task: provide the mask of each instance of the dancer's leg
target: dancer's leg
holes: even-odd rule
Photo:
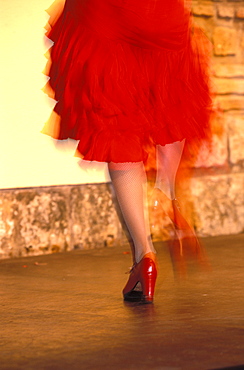
[[[156,253],[151,240],[147,209],[146,208],[146,185],[147,181],[143,163],[141,162],[134,163],[109,163],[108,167],[113,186],[126,224],[133,240],[135,251],[135,262],[139,262],[143,257],[145,255],[149,253]]]
[[[179,276],[184,276],[186,273],[186,258],[190,255],[195,258],[198,262],[207,266],[207,262],[206,257],[193,229],[181,213],[177,199],[176,201],[175,184],[177,171],[181,160],[185,142],[185,139],[183,141],[165,145],[165,146],[158,145],[156,149],[157,157],[157,172],[155,188],[161,190],[165,195],[163,202],[166,209],[167,207],[167,214],[173,222],[175,230],[175,235],[169,242],[170,251],[173,263]],[[154,206],[158,206],[158,201],[154,201]],[[167,205],[168,202],[169,208]]]
[[[180,163],[184,147],[185,141],[186,140],[180,141],[174,143],[165,145],[166,146],[157,145],[156,149],[157,163],[157,173],[155,187],[161,190],[168,198],[172,200],[176,198],[175,189],[175,184],[177,171]]]
[[[115,205],[118,217],[121,224],[123,230],[129,243],[131,250],[133,258],[133,265],[135,262],[135,249],[133,240],[124,218],[122,213],[121,210],[121,209],[117,200],[116,194],[113,186],[111,182],[111,187],[110,189],[112,193],[114,201],[115,201]]]
[[[176,199],[176,193],[175,189],[176,185],[176,177],[179,166],[181,160],[184,147],[185,143],[185,138],[184,140],[175,142],[170,144],[166,144],[165,146],[157,145],[156,149],[157,167],[157,173],[155,185],[155,188],[161,190],[164,195],[163,199],[161,194],[161,198],[163,201],[165,209],[173,222],[181,228],[188,228],[189,226],[181,215],[179,211],[179,205]],[[157,205],[157,201],[155,202],[154,206]]]

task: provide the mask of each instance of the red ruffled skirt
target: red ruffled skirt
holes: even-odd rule
[[[49,78],[45,91],[57,101],[54,111],[44,128],[43,132],[60,140],[71,138],[79,141],[78,150],[83,159],[107,162],[131,162],[146,161],[148,154],[153,147],[186,139],[189,144],[197,145],[210,137],[210,127],[209,120],[212,109],[212,101],[209,76],[209,65],[210,45],[201,30],[192,24],[189,8],[185,5],[183,0],[66,0],[64,7],[60,9],[56,1],[48,11],[50,17],[48,25],[47,37],[53,41],[45,73]]]

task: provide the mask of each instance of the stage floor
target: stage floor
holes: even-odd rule
[[[9,370],[42,370],[117,369],[155,369],[159,370],[244,368],[244,234],[203,239],[212,267],[212,272],[191,271],[188,279],[180,282],[175,280],[166,244],[156,243],[160,267],[155,296],[155,303],[151,305],[127,304],[123,302],[121,291],[128,277],[125,273],[131,264],[131,257],[128,246],[80,251],[34,257],[4,260],[0,260],[0,328],[0,369]]]

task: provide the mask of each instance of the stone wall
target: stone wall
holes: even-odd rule
[[[123,241],[124,236],[117,215],[110,186],[109,184],[92,184],[90,185],[64,186],[59,186],[35,188],[2,190],[0,193],[0,258],[15,257],[30,255],[36,255],[46,253],[53,253],[75,249],[85,249],[106,247],[110,247]]]
[[[213,45],[212,69],[213,73],[213,83],[216,94],[216,105],[219,109],[219,113],[212,122],[214,134],[213,138],[212,151],[202,148],[192,171],[193,176],[189,182],[178,184],[177,195],[181,202],[182,209],[200,236],[208,236],[232,234],[243,232],[244,226],[244,140],[244,1],[236,0],[216,0],[212,1],[192,0],[192,11],[195,21],[203,30]],[[160,230],[156,239],[160,238]]]
[[[217,91],[217,101],[223,111],[213,122],[215,135],[213,142],[214,151],[210,154],[205,148],[200,153],[191,183],[181,189],[183,200],[185,191],[188,204],[183,205],[187,214],[187,206],[194,226],[200,236],[209,236],[239,233],[243,231],[244,219],[243,194],[244,174],[244,157],[243,153],[244,141],[244,1],[236,0],[203,1],[198,0],[193,0],[193,14],[197,23],[204,29],[208,37],[213,43],[213,61],[214,81]],[[124,236],[116,212],[110,187],[106,184],[90,184],[92,185],[58,186],[38,188],[1,190],[0,195],[0,258],[15,257],[23,255],[35,255],[43,253],[51,253],[65,250],[107,247],[124,242]]]
[[[197,163],[198,170],[200,174],[193,177],[191,191],[193,196],[194,207],[197,211],[195,222],[196,229],[203,235],[212,235],[243,232],[244,222],[244,209],[243,194],[244,176],[243,172],[244,164],[244,58],[244,1],[236,0],[223,0],[211,1],[193,0],[192,9],[195,20],[201,27],[213,44],[213,62],[214,84],[217,91],[217,103],[220,107],[222,112],[213,123],[215,132],[213,153],[202,150]]]

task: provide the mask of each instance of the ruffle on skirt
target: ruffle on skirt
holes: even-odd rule
[[[83,159],[107,162],[132,162],[145,161],[152,147],[158,144],[163,145],[185,139],[189,145],[199,146],[203,140],[209,140],[211,133],[209,120],[212,110],[212,97],[209,74],[209,61],[211,50],[210,44],[201,30],[192,24],[190,12],[182,0],[67,0],[63,9],[59,11],[55,3],[48,11],[50,15],[47,37],[53,41],[45,73],[50,78],[45,88],[45,92],[57,101],[54,111],[42,132],[61,140],[71,138],[79,141],[78,150]]]

